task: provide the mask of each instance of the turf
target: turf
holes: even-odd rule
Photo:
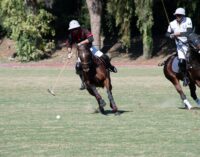
[[[120,68],[117,74],[111,74],[113,87],[113,95],[120,111],[122,115],[116,116],[111,113],[106,93],[103,89],[99,89],[99,91],[107,102],[105,109],[108,114],[106,116],[98,113],[94,113],[97,107],[97,101],[85,91],[79,91],[80,81],[75,73],[73,68],[69,68],[64,72],[55,88],[56,97],[51,95],[46,91],[55,81],[56,77],[59,73],[59,68],[15,68],[0,68],[0,157],[7,157],[69,157],[134,157],[198,157],[200,153],[200,110],[197,108],[189,111],[184,109],[179,97],[171,83],[166,80],[162,72],[162,68],[154,67],[128,67]],[[195,102],[190,98],[188,88],[183,88],[190,102],[196,107]],[[61,119],[56,119],[56,115],[60,115]]]

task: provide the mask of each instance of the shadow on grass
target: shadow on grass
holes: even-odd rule
[[[111,110],[104,110],[104,113],[102,113],[97,109],[94,113],[94,114],[97,113],[101,113],[103,115],[111,115],[111,114],[115,115],[119,115],[129,112],[133,112],[131,111],[121,110],[117,110],[119,111],[115,113]]]
[[[192,107],[190,110],[200,110],[200,107]],[[186,107],[179,107],[178,109],[188,110]]]

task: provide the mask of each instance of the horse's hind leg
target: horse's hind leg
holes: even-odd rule
[[[108,98],[110,102],[110,107],[112,108],[113,112],[117,112],[118,110],[118,109],[114,100],[112,93],[112,86],[109,79],[105,80],[105,83],[104,83],[107,90]]]
[[[88,85],[89,88],[87,88],[88,92],[95,97],[99,105],[100,112],[104,114],[104,108],[106,104],[106,103],[102,98],[100,94],[98,92],[95,86],[93,85]]]
[[[195,82],[194,84],[191,80],[189,85],[191,97],[193,98],[193,101],[194,99],[199,106],[200,104],[200,99],[197,97],[196,92],[196,87]]]

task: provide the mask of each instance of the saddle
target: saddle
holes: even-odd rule
[[[172,63],[172,71],[176,73],[180,73],[179,60],[177,55],[176,54],[172,56],[174,56]],[[191,64],[189,55],[187,56],[186,57],[186,69],[187,71],[192,68],[192,65]]]

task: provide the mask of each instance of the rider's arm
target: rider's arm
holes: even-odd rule
[[[172,33],[166,32],[165,34],[165,38],[166,37],[170,38],[170,34]]]
[[[173,37],[174,39],[174,30],[173,30],[171,25],[173,24],[171,22],[169,25],[166,33],[165,36],[172,39]]]
[[[175,37],[174,33],[170,33],[168,31],[165,35],[165,37],[173,39]]]
[[[83,33],[86,39],[78,43],[78,47],[79,46],[83,44],[88,44],[93,42],[94,40],[93,35],[89,30],[85,29],[83,29]]]
[[[78,43],[78,46],[85,44],[91,43],[90,42],[90,40],[88,38]]]
[[[189,33],[190,35],[193,31],[193,29],[191,28],[187,28],[187,31],[185,32],[180,32],[180,35],[178,36],[189,36]]]

